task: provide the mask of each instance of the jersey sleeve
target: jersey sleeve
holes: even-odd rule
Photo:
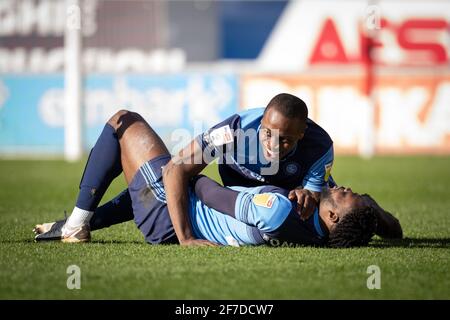
[[[199,175],[194,177],[191,182],[193,185],[194,190],[197,197],[203,204],[220,212],[234,217],[235,211],[235,205],[239,192],[229,188],[221,186],[215,181],[203,175]]]
[[[228,118],[212,127],[196,137],[195,139],[199,146],[201,146],[203,153],[207,152],[209,154],[213,157],[219,156],[218,155],[225,150],[227,144],[229,144],[234,141],[234,132],[237,128],[240,117],[237,113]]]
[[[271,192],[255,194],[245,192],[241,192],[238,196],[235,207],[235,218],[240,221],[244,222],[248,225],[257,227],[261,232],[269,232],[275,230],[284,222],[292,208],[291,202],[284,196],[278,193],[271,193]]]
[[[313,164],[306,174],[302,182],[303,188],[307,189],[314,192],[321,192],[322,189],[326,184],[329,178],[334,159],[334,155],[333,146],[331,146],[329,150],[318,160]]]

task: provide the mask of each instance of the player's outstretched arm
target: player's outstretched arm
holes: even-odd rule
[[[204,245],[215,246],[215,243],[205,240],[195,239],[189,220],[188,209],[189,200],[188,191],[188,184],[190,179],[199,173],[205,168],[207,164],[203,162],[201,155],[202,150],[194,140],[187,146],[165,166],[163,172],[163,178],[166,194],[166,198],[170,217],[176,234],[181,245]],[[200,151],[200,159],[198,156]]]
[[[212,208],[220,212],[231,216],[235,219],[235,206],[239,193],[239,192],[226,187],[222,186],[215,181],[203,175],[199,175],[194,178],[195,192],[200,201],[210,208]]]
[[[234,218],[248,225],[256,227],[262,231],[269,232],[274,230],[279,227],[286,218],[292,208],[291,202],[280,193],[272,192],[259,193],[255,194],[246,192],[245,187],[238,191],[222,186],[213,180],[205,176],[199,176],[195,178],[195,193],[200,200],[209,207]]]
[[[377,227],[375,234],[383,238],[392,239],[401,239],[403,236],[403,232],[399,220],[379,206],[377,202],[369,195],[365,194],[364,196],[368,201],[370,205],[374,208],[377,215],[378,220]]]

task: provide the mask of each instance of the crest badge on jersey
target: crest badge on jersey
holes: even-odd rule
[[[325,174],[324,181],[327,182],[330,176],[333,163],[334,162],[331,162],[325,165]]]
[[[216,146],[221,146],[225,144],[227,144],[233,141],[233,135],[232,133],[229,125],[228,125],[212,130],[209,135],[211,142]]]
[[[262,194],[258,194],[254,195],[253,199],[253,203],[258,206],[268,208],[272,208],[274,202],[276,198],[275,194],[263,193]]]
[[[294,175],[298,173],[299,169],[299,165],[297,163],[293,163],[293,162],[286,165],[285,170],[288,175]]]

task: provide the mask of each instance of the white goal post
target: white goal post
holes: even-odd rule
[[[64,131],[64,156],[67,161],[76,161],[82,158],[83,152],[83,129],[82,117],[83,113],[82,108],[83,95],[82,78],[82,65],[81,61],[82,47],[81,24],[81,0],[66,0],[66,23],[64,41],[65,61],[64,68],[65,72],[64,79],[65,96]]]

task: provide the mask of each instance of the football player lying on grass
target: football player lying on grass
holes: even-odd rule
[[[267,244],[272,246],[327,245],[335,247],[367,246],[374,233],[386,238],[402,238],[402,230],[397,220],[379,207],[369,195],[359,195],[346,188],[323,188],[318,208],[310,218],[303,220],[295,209],[296,203],[286,198],[289,191],[273,186],[265,186],[252,188],[238,187],[223,187],[216,182],[204,176],[199,176],[190,185],[190,210],[189,215],[192,229],[198,239],[205,239],[223,245],[256,245]],[[135,221],[149,243],[177,243],[173,230],[168,218],[167,205],[153,197],[149,197],[147,204],[151,209],[143,216],[135,216]],[[94,231],[108,226],[108,215],[120,215],[119,211],[125,204],[126,198],[122,195],[97,209],[90,221]],[[36,226],[36,241],[61,240],[61,229],[66,220],[62,220],[55,223]],[[90,241],[90,230],[85,228],[81,235],[68,242]]]
[[[286,190],[271,186],[248,188],[237,187],[225,188],[206,177],[201,176],[194,179],[189,187],[189,211],[186,216],[198,243],[206,245],[255,245],[268,243],[272,245],[289,244],[321,245],[326,244],[343,247],[366,245],[375,233],[385,237],[402,237],[401,226],[396,219],[384,211],[368,196],[362,196],[344,188],[324,189],[318,208],[311,217],[303,222],[296,210],[296,201],[289,201]],[[91,231],[133,219],[143,234],[146,241],[152,244],[179,243],[169,215],[163,182],[164,167],[172,158],[163,142],[142,117],[135,113],[124,112],[117,114],[108,122],[91,152],[82,177],[76,206],[68,219],[35,226],[36,240],[61,240],[65,242],[85,242],[91,240]],[[100,207],[98,205],[109,185],[123,171],[129,187],[112,200]]]

